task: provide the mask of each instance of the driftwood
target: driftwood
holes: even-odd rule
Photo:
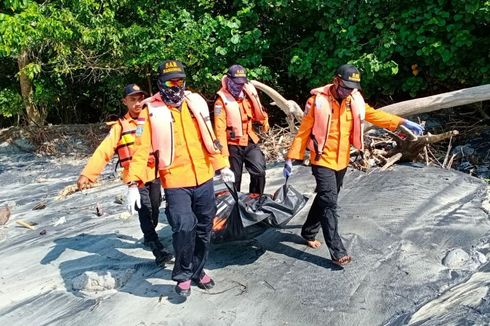
[[[460,106],[483,101],[490,100],[490,84],[483,85],[435,95],[401,102],[382,107],[378,110],[381,110],[404,117],[424,113],[430,112],[452,107]],[[365,132],[373,127],[370,123],[366,123]]]
[[[416,160],[420,152],[422,152],[426,146],[431,144],[445,140],[453,137],[460,133],[456,130],[455,130],[435,135],[430,134],[419,136],[414,135],[412,132],[403,126],[399,127],[406,135],[408,138],[404,139],[397,134],[393,133],[389,133],[392,138],[393,138],[397,145],[393,150],[389,151],[387,155],[390,157],[400,154],[399,159],[401,161],[412,161]]]
[[[275,90],[269,86],[266,85],[255,80],[251,80],[251,82],[255,87],[263,92],[270,97],[273,101],[270,105],[276,105],[285,113],[287,117],[286,119],[288,123],[291,133],[296,131],[295,123],[295,119],[299,122],[301,122],[304,113],[299,105],[295,101],[291,100],[287,100],[280,94]]]
[[[384,164],[381,170],[384,170],[398,161],[412,161],[416,160],[423,150],[426,164],[431,160],[440,166],[448,168],[452,165],[455,155],[449,156],[451,148],[451,142],[449,145],[443,162],[441,164],[428,145],[448,139],[459,134],[458,130],[454,130],[436,135],[429,134],[418,137],[401,125],[400,129],[408,136],[405,140],[395,133],[388,132],[390,136],[395,142],[396,146],[386,152],[380,153],[378,148],[369,152],[375,157],[374,161],[379,162]],[[381,110],[404,117],[424,113],[430,112],[452,107],[490,100],[490,85],[484,85],[476,87],[468,88],[421,98],[397,103],[380,108]],[[366,122],[365,132],[374,126]]]

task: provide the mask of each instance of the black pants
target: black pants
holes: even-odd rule
[[[144,235],[145,242],[158,240],[158,236],[155,229],[158,224],[159,213],[159,209],[161,202],[161,186],[160,179],[158,178],[145,184],[145,186],[139,189],[141,200],[141,208],[137,208],[140,224],[141,229]]]
[[[324,167],[312,165],[312,173],[316,179],[317,189],[316,187],[317,194],[313,202],[301,232],[302,237],[309,241],[314,240],[321,226],[327,246],[333,259],[338,259],[348,254],[338,233],[338,222],[337,205],[338,193],[342,185],[343,179],[347,169],[337,171]]]
[[[167,218],[173,232],[173,243],[175,254],[175,262],[172,274],[172,279],[178,282],[190,280],[199,280],[204,274],[203,269],[208,257],[212,221],[216,213],[216,204],[213,183],[212,179],[196,187],[176,188],[164,189],[167,203],[166,210]]]
[[[245,163],[245,167],[250,175],[250,180],[249,193],[256,193],[263,194],[265,186],[265,176],[266,164],[265,157],[258,144],[250,143],[248,146],[228,145],[230,167],[235,175],[235,185],[238,191],[240,191],[243,167],[243,163]]]

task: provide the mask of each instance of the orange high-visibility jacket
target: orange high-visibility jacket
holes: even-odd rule
[[[91,182],[95,182],[96,179],[100,174],[116,152],[116,148],[120,145],[122,130],[121,123],[117,122],[112,125],[111,130],[105,139],[101,143],[95,151],[87,163],[81,174],[87,177]],[[148,164],[151,163],[155,163],[149,161],[149,151],[146,156],[146,161],[144,162],[140,182],[145,183],[155,179],[155,171],[154,164]],[[123,118],[136,129],[138,121],[130,117],[128,112]],[[126,183],[132,180],[127,178],[129,171],[127,166],[123,170],[123,181]]]
[[[327,167],[336,171],[344,169],[348,166],[350,157],[351,133],[353,132],[353,117],[350,108],[346,105],[347,101],[345,98],[340,105],[329,92],[328,96],[332,110],[330,126],[327,140],[324,146],[323,152],[319,159],[315,161],[315,150],[311,151],[311,164]],[[306,114],[302,121],[301,125],[288,153],[287,158],[292,159],[303,160],[305,150],[310,138],[315,118],[315,96],[311,96],[307,101],[305,110]],[[365,106],[365,120],[383,128],[391,130],[395,130],[402,121],[402,118],[392,114],[375,109],[367,104]]]
[[[176,188],[198,186],[214,177],[215,171],[229,166],[229,162],[225,157],[218,153],[210,154],[206,148],[202,139],[198,121],[192,115],[187,105],[185,100],[180,109],[169,107],[174,121],[173,124],[174,158],[172,164],[167,168],[159,171],[163,188]],[[145,126],[138,146],[135,147],[132,161],[130,165],[129,174],[128,178],[133,181],[139,181],[144,174],[145,156],[151,149],[151,139],[152,131],[148,116],[148,110],[146,107],[140,115],[146,118]]]
[[[253,129],[253,113],[251,101],[246,97],[242,100],[236,101],[238,105],[242,119],[242,125],[243,135],[234,139],[229,131],[231,127],[227,123],[227,112],[223,101],[219,96],[214,105],[214,124],[216,136],[223,147],[222,150],[222,154],[229,157],[229,153],[227,144],[234,145],[247,146],[249,142],[249,138],[255,144],[259,142],[259,137]],[[263,132],[269,131],[269,125],[267,117],[262,123]]]

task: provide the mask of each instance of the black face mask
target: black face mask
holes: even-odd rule
[[[242,93],[244,86],[244,84],[240,84],[236,83],[230,78],[228,76],[227,81],[227,88],[230,94],[236,99],[242,98],[240,97],[244,95]]]
[[[344,87],[340,85],[337,85],[336,88],[336,96],[335,96],[338,100],[342,100],[346,98],[353,93],[353,89]]]
[[[165,103],[175,107],[180,107],[184,99],[185,83],[181,86],[167,87],[163,85],[159,82],[158,84],[160,93],[162,99]]]

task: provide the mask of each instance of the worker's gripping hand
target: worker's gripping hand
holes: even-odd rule
[[[77,181],[77,184],[78,190],[84,190],[82,189],[87,188],[90,182],[88,178],[86,176],[80,175]]]
[[[133,215],[136,211],[136,206],[138,209],[141,208],[141,201],[140,194],[137,186],[131,186],[129,188],[128,186],[127,199],[127,207],[131,215]]]
[[[424,127],[414,122],[407,119],[405,119],[402,124],[404,126],[414,133],[416,135],[420,135],[423,133],[424,129]]]
[[[285,178],[289,178],[293,173],[292,168],[292,161],[288,159],[288,160],[285,161],[285,164],[283,170],[283,174]]]
[[[224,183],[234,183],[235,181],[235,176],[234,172],[230,169],[226,167],[221,170],[221,177]]]

